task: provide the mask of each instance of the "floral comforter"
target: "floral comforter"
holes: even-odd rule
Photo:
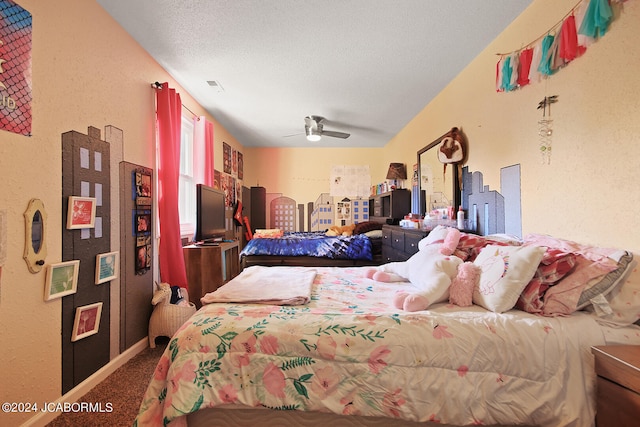
[[[410,284],[380,283],[363,277],[364,267],[344,268],[324,267],[317,270],[310,303],[303,306],[212,304],[203,306],[172,338],[159,362],[143,399],[135,425],[183,424],[186,414],[204,408],[231,404],[285,410],[322,411],[348,415],[383,416],[416,421],[433,421],[455,425],[488,424],[524,424],[546,426],[589,426],[594,424],[594,372],[590,346],[606,344],[606,335],[590,314],[579,312],[567,317],[547,318],[515,310],[499,315],[476,306],[464,308],[441,303],[426,311],[411,313],[395,310],[390,302],[397,289]],[[637,328],[615,335],[632,343],[640,343]]]

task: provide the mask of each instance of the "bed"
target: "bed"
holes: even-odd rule
[[[363,223],[356,225],[355,233],[350,236],[327,236],[324,231],[306,232],[287,232],[276,237],[260,238],[255,238],[247,242],[240,254],[240,262],[242,269],[254,265],[279,266],[360,266],[377,265],[382,262],[382,224],[376,223],[367,224]]]
[[[560,315],[540,315],[546,304],[535,308],[531,294],[527,298],[526,311],[516,308],[497,313],[477,304],[463,308],[445,301],[418,312],[404,312],[389,304],[398,290],[412,286],[408,283],[382,283],[365,277],[369,267],[252,267],[241,274],[262,270],[269,275],[262,282],[265,288],[278,288],[278,276],[283,293],[292,288],[307,298],[284,306],[276,301],[217,302],[204,305],[172,336],[143,398],[136,425],[286,425],[320,426],[332,423],[343,426],[488,425],[591,426],[595,424],[595,370],[590,348],[597,345],[640,344],[640,327],[634,324],[640,311],[640,277],[626,253],[607,252],[617,260],[604,276],[582,271],[604,262],[589,250],[563,247],[581,258],[580,277],[588,278],[591,295],[582,289],[573,312]],[[477,236],[461,243],[460,249],[468,254],[494,248],[493,243]],[[562,270],[548,260],[536,262],[535,274],[521,286],[529,286],[541,271]],[[584,303],[584,298],[597,303],[600,296],[608,301],[609,312],[603,313]],[[509,269],[516,267],[517,254],[511,253]],[[574,266],[558,283],[579,272]],[[594,286],[607,286],[595,295]],[[553,260],[561,260],[555,247]]]

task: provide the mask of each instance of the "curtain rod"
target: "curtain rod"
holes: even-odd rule
[[[151,83],[151,87],[158,90],[162,90],[162,83],[161,83],[157,81],[153,83]],[[198,121],[200,120],[200,116],[199,116],[196,114],[185,105],[183,104],[181,104],[183,108],[184,108],[192,114]]]

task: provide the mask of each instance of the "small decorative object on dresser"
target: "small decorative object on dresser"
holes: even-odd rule
[[[591,349],[595,357],[595,368],[597,376],[597,383],[596,398],[597,402],[596,423],[597,427],[614,427],[637,426],[640,415],[640,345],[613,345],[611,346],[596,346]]]

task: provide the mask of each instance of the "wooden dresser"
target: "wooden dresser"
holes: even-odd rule
[[[640,346],[635,345],[621,345],[617,346],[598,346],[591,348],[595,358],[595,368],[597,376],[597,387],[596,394],[597,404],[596,423],[597,427],[620,427],[640,425]]]
[[[383,225],[382,232],[383,237],[382,244],[382,263],[401,261],[405,261],[418,251],[418,242],[430,232],[421,229],[405,228],[399,226],[389,225]]]

